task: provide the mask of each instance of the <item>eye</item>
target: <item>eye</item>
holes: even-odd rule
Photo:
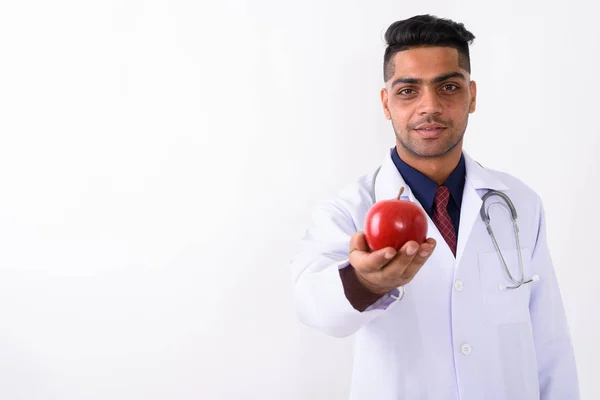
[[[397,93],[400,95],[411,95],[416,93],[413,89],[409,88],[406,88],[401,90]]]
[[[454,84],[445,84],[443,87],[444,90],[447,91],[455,91],[461,88],[458,86]]]

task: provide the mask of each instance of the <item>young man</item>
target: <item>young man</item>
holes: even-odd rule
[[[386,32],[387,47],[384,58],[384,89],[380,92],[383,110],[395,133],[395,145],[375,171],[366,174],[316,210],[299,252],[291,262],[298,315],[302,322],[337,338],[355,334],[355,353],[351,400],[449,399],[480,400],[579,399],[574,353],[561,296],[547,245],[543,205],[538,195],[516,177],[481,167],[462,148],[469,115],[475,111],[477,86],[470,76],[469,44],[475,38],[462,24],[424,14],[393,23]],[[377,201],[396,198],[401,187],[405,189],[400,199],[418,203],[428,215],[428,238],[424,243],[408,242],[400,249],[369,250],[363,231],[366,212]],[[480,214],[484,195],[492,190],[500,192],[512,202],[518,216],[520,247],[516,243],[510,209],[501,194],[487,199],[484,207],[502,255],[498,252]]]

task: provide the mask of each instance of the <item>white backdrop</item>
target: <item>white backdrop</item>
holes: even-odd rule
[[[583,399],[600,399],[595,370],[600,357],[597,250],[599,217],[594,211],[600,177],[598,108],[600,47],[596,13],[583,0],[555,3],[542,1],[509,3],[362,1],[195,1],[191,0],[35,1],[2,1],[0,12],[0,399],[121,400],[186,399],[337,400],[347,399],[353,338],[333,339],[298,324],[293,306],[288,261],[298,246],[314,206],[378,164],[384,151],[395,144],[390,124],[384,119],[379,100],[385,28],[392,22],[421,12],[461,20],[477,37],[472,48],[473,77],[478,83],[478,111],[470,118],[465,147],[481,164],[517,175],[541,194],[546,206],[550,243],[576,347]]]

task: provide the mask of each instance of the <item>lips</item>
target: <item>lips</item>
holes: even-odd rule
[[[441,135],[441,134],[446,128],[440,125],[436,125],[430,127],[422,126],[414,130],[419,133],[421,137],[426,138],[435,138]]]

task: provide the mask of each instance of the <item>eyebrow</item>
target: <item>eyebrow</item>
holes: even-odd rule
[[[462,73],[458,72],[452,72],[454,73],[445,74],[437,77],[433,79],[432,83],[439,83],[452,78],[459,78],[466,81],[465,77]],[[421,84],[424,82],[423,79],[405,77],[401,77],[393,81],[391,86],[393,87],[398,84],[402,83],[407,84]]]

